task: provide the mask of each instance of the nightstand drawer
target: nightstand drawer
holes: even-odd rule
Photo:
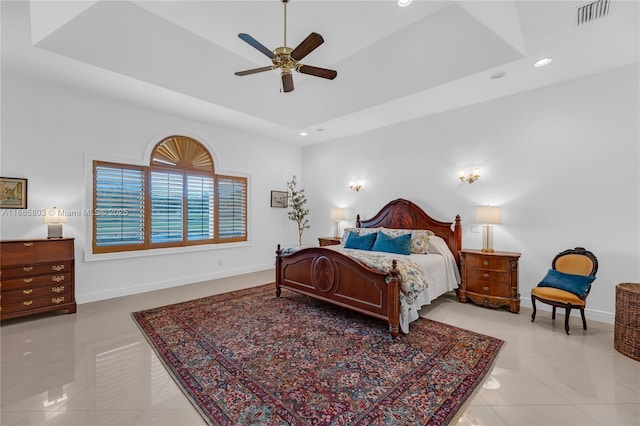
[[[474,280],[469,280],[467,283],[466,290],[471,292],[490,296],[505,297],[511,297],[511,287],[509,282],[501,283],[488,281]]]
[[[468,267],[473,268],[478,268],[489,269],[499,271],[509,271],[509,258],[503,257],[493,257],[480,255],[478,256],[467,256],[466,260]]]
[[[511,276],[510,272],[503,272],[489,269],[471,268],[467,272],[467,278],[470,280],[485,280],[498,282],[503,283],[511,283]]]

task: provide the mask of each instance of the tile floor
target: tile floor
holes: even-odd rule
[[[62,426],[115,425],[204,425],[202,419],[172,380],[130,317],[130,312],[271,282],[273,270],[258,273],[81,305],[75,315],[44,315],[4,321],[1,328],[1,426],[58,425]],[[571,320],[573,335],[567,336],[563,329],[563,316],[560,312],[554,325],[548,312],[540,311],[535,323],[530,322],[530,309],[523,309],[518,316],[503,309],[495,310],[457,302],[454,297],[443,296],[421,312],[429,318],[494,336],[506,341],[490,378],[471,402],[459,421],[458,425],[640,425],[640,363],[618,353],[613,347],[613,325],[588,320],[589,331],[582,332],[579,317]]]

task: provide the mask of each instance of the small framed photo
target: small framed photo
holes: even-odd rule
[[[271,207],[280,208],[287,208],[288,206],[288,192],[286,191],[280,191],[272,190],[271,193]]]
[[[0,177],[0,208],[7,209],[27,209],[27,179]]]

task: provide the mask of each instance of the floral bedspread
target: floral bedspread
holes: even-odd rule
[[[335,250],[359,261],[372,269],[387,273],[392,267],[392,260],[397,260],[397,268],[400,273],[400,314],[407,313],[409,309],[415,302],[417,295],[428,287],[423,268],[405,256],[389,253],[368,251],[352,249],[347,249],[342,246],[328,246],[324,248]],[[283,249],[283,254],[290,254],[300,249],[305,248],[300,246]]]

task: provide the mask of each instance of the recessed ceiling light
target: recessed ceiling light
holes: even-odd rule
[[[307,136],[307,132],[300,132],[299,135],[302,136]]]
[[[549,57],[545,57],[540,59],[533,63],[534,67],[541,67],[545,66],[549,64],[553,61],[553,59]]]
[[[413,0],[397,0],[397,2],[398,6],[403,7],[405,7],[411,4]]]
[[[505,76],[506,74],[506,72],[504,71],[499,71],[494,73],[489,77],[492,79],[499,79]]]

